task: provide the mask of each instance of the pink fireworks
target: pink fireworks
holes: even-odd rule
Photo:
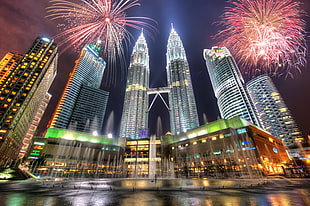
[[[131,35],[126,29],[126,26],[139,29],[143,26],[146,28],[155,29],[155,27],[145,21],[155,21],[147,17],[127,17],[125,11],[135,6],[140,6],[139,0],[79,0],[79,3],[74,3],[68,0],[51,0],[52,5],[47,10],[49,14],[47,17],[53,19],[51,20],[61,19],[66,22],[65,27],[67,29],[55,37],[65,37],[60,44],[64,44],[68,43],[77,47],[85,46],[87,44],[95,43],[99,40],[103,41],[104,48],[105,52],[111,49],[122,50],[122,44],[123,40],[129,40]]]
[[[130,33],[125,27],[130,27],[136,29],[140,29],[143,27],[145,33],[150,34],[157,29],[152,23],[156,23],[153,19],[146,17],[131,17],[127,16],[126,11],[131,8],[136,6],[140,6],[139,0],[50,0],[52,5],[46,9],[48,13],[47,18],[54,20],[61,20],[60,27],[64,28],[64,31],[55,36],[56,39],[60,39],[59,46],[64,45],[63,51],[73,47],[78,50],[85,46],[85,45],[94,44],[100,41],[103,51],[104,58],[108,63],[109,68],[108,72],[109,76],[109,83],[116,83],[116,73],[120,73],[116,71],[116,60],[121,63],[121,74],[123,74],[125,66],[125,60],[124,47],[128,45],[132,37]],[[73,1],[78,3],[71,2]]]
[[[226,8],[222,21],[220,23],[226,28],[217,34],[217,37],[221,39],[221,44],[229,48],[241,66],[242,73],[252,76],[259,74],[266,73],[272,75],[280,75],[284,74],[292,77],[296,71],[300,72],[301,68],[306,64],[306,58],[305,21],[302,19],[305,14],[301,9],[301,3],[296,1],[288,0],[237,0],[235,1],[229,1],[231,6]]]

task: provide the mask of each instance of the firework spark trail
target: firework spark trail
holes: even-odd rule
[[[302,18],[306,15],[301,9],[301,3],[297,1],[287,0],[236,0],[228,2],[232,5],[227,8],[220,23],[226,28],[220,32],[215,36],[222,41],[220,43],[229,48],[240,64],[242,72],[247,75],[252,76],[264,73],[272,75],[284,75],[292,77],[296,71],[299,73],[306,63],[306,57],[305,22]]]
[[[125,58],[124,50],[132,38],[131,34],[125,27],[130,27],[136,29],[140,29],[143,27],[146,34],[152,34],[152,32],[157,31],[155,26],[156,22],[152,19],[147,17],[130,17],[126,15],[126,11],[131,8],[136,6],[140,6],[139,0],[76,0],[75,2],[68,0],[50,0],[51,6],[46,9],[48,13],[47,18],[54,20],[61,20],[65,22],[63,31],[55,36],[56,39],[60,39],[59,45],[64,46],[63,51],[73,47],[76,49],[80,49],[86,45],[96,43],[99,39],[102,43],[103,55],[107,62],[113,79],[117,78],[114,64],[118,60],[124,64]]]

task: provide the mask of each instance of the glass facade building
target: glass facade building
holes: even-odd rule
[[[41,104],[56,74],[58,52],[56,44],[54,44],[52,40],[45,37],[37,37],[29,49],[23,56],[18,63],[3,80],[3,84],[1,84],[0,91],[0,154],[2,162],[1,163],[5,164],[17,158],[17,156],[23,144],[22,140],[25,136],[37,111]]]
[[[297,143],[302,141],[303,139],[302,135],[295,122],[289,110],[285,104],[279,92],[273,82],[271,78],[266,75],[262,75],[253,79],[247,83],[247,88],[254,105],[258,112],[262,121],[263,127],[266,130],[276,137],[283,140],[286,146],[290,147]]]
[[[182,41],[176,32],[173,27],[168,39],[167,51],[166,55],[167,63],[166,69],[167,71],[167,75],[168,87],[171,89],[168,95],[170,110],[170,125],[172,134],[177,134],[199,126],[199,122],[197,112],[196,104],[193,90],[191,80],[188,62],[186,56]]]
[[[134,138],[138,138],[142,135],[140,133],[148,128],[148,105],[149,103],[147,91],[149,87],[149,77],[150,73],[149,68],[149,57],[147,44],[144,36],[143,32],[138,39],[133,49],[131,57],[130,65],[128,71],[127,83],[124,102],[123,112],[121,122],[120,137]]]
[[[211,81],[221,116],[222,118],[226,119],[230,119],[237,116],[241,117],[246,120],[258,126],[262,126],[251,101],[249,95],[246,90],[244,80],[234,59],[227,48],[223,47],[212,47],[212,49],[205,49],[203,53],[206,63],[207,68]]]
[[[102,79],[106,63],[99,55],[100,51],[99,47],[95,45],[89,45],[84,47],[72,71],[69,76],[69,79],[53,116],[50,126],[52,128],[68,128],[76,130],[89,132],[89,127],[85,128],[86,123],[89,125],[97,125],[96,131],[101,131],[102,127],[102,122],[105,114],[106,104],[108,97],[108,92],[105,92],[99,89]],[[86,102],[85,98],[90,98]],[[102,103],[102,105],[98,105],[98,103]],[[80,108],[84,107],[84,111]]]
[[[71,123],[69,126],[70,129],[78,131],[82,131],[90,133],[96,132],[100,133],[103,123],[107,105],[108,101],[109,93],[103,90],[102,90],[84,85],[82,85],[75,106],[71,119]]]

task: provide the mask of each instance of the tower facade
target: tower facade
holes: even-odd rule
[[[283,140],[286,146],[290,147],[297,143],[303,140],[302,134],[298,128],[289,110],[285,104],[279,92],[273,82],[271,78],[266,75],[262,75],[253,79],[247,83],[247,88],[251,98],[259,114],[262,121],[263,127],[266,130],[276,137]]]
[[[29,149],[29,145],[30,147],[32,143],[32,140],[44,114],[50,101],[52,97],[52,95],[48,93],[46,93],[43,100],[42,99],[41,103],[38,108],[36,113],[33,118],[30,126],[25,136],[22,141],[23,145],[18,155],[18,158],[21,159],[26,155]]]
[[[102,80],[103,74],[106,64],[104,60],[99,56],[100,48],[95,45],[89,45],[84,47],[70,75],[66,86],[52,119],[50,126],[52,128],[68,128],[79,131],[89,132],[89,128],[87,125],[94,124],[93,120],[97,122],[98,127],[95,131],[101,131],[108,97],[108,92],[99,89]],[[93,96],[86,101],[85,98],[89,97]],[[84,113],[80,108],[84,108]],[[102,105],[98,105],[98,103],[102,103]]]
[[[53,41],[45,37],[38,37],[16,66],[12,70],[3,80],[3,84],[1,84],[0,89],[0,154],[2,161],[10,161],[16,159],[19,151],[21,148],[23,143],[22,141],[26,134],[36,113],[50,86],[56,74],[57,62],[57,47],[53,42]]]
[[[170,110],[170,118],[171,134],[178,134],[199,126],[199,122],[197,112],[196,104],[192,86],[189,68],[183,44],[179,36],[172,27],[168,40],[167,51],[166,55],[167,63],[166,69],[167,71],[167,75],[168,87],[171,89],[168,95]]]
[[[246,120],[256,125],[261,127],[260,121],[256,114],[255,110],[244,85],[244,81],[240,71],[234,59],[227,48],[223,47],[212,47],[212,49],[205,49],[203,53],[207,68],[211,81],[216,98],[220,113],[222,118],[226,119],[230,119],[237,116],[241,117]]]
[[[133,49],[131,57],[130,65],[128,71],[127,83],[126,88],[124,104],[123,112],[121,122],[120,137],[139,138],[141,131],[148,128],[148,105],[149,103],[147,91],[149,87],[149,77],[150,73],[149,68],[149,57],[147,44],[144,36],[143,32],[138,39]]]

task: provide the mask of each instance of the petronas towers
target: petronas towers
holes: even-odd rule
[[[172,134],[178,134],[199,126],[197,111],[196,106],[191,80],[189,68],[184,48],[182,42],[180,38],[173,28],[172,29],[168,41],[167,51],[166,55],[167,61],[167,67],[166,65],[168,85],[170,89],[169,96],[168,94],[170,105],[170,122],[171,130]]]
[[[190,75],[189,68],[184,48],[181,39],[172,27],[168,40],[167,51],[166,55],[167,63],[166,69],[167,71],[167,87],[163,88],[149,88],[149,78],[150,74],[148,49],[146,41],[142,32],[135,45],[131,57],[130,65],[128,71],[127,83],[124,104],[123,113],[121,122],[120,137],[138,138],[142,138],[147,135],[148,127],[148,113],[150,109],[149,102],[149,94],[153,94],[168,93],[169,104],[165,103],[169,109],[171,133],[174,134],[178,134],[199,126],[197,111]]]
[[[147,91],[149,84],[149,60],[148,49],[145,38],[144,39],[143,32],[138,39],[134,47],[132,52],[130,65],[128,71],[127,84],[126,88],[124,105],[122,118],[121,123],[120,137],[128,137],[132,138],[139,137],[140,132],[147,128],[148,116],[147,112],[148,106],[148,96]]]

